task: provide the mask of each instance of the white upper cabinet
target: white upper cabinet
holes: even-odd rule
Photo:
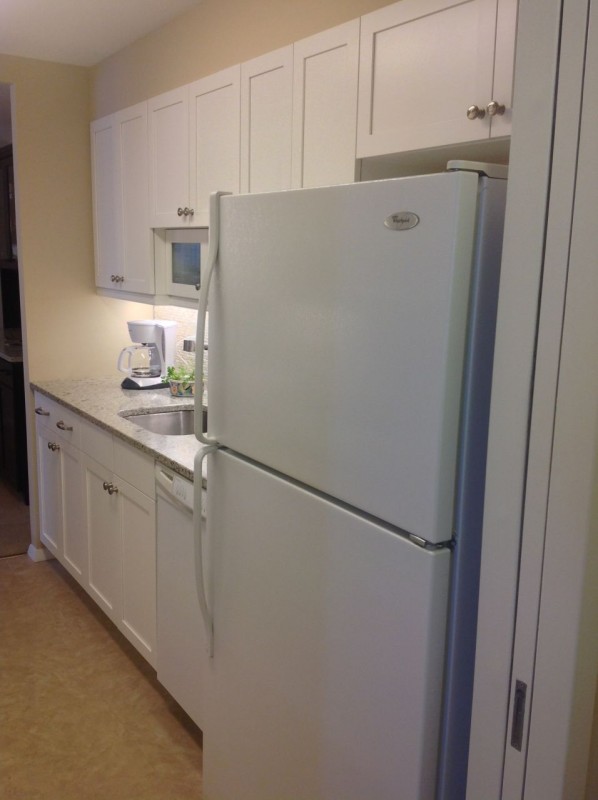
[[[510,133],[511,90],[517,1],[513,0],[403,0],[361,17],[361,29],[357,158],[485,139]]]
[[[150,225],[157,228],[172,227],[182,227],[193,223],[194,210],[191,201],[188,86],[184,86],[148,100],[148,114],[150,165],[149,177],[150,209]]]
[[[355,180],[355,156],[357,113],[357,96],[359,57],[359,19],[344,24],[294,43],[293,90],[292,174],[292,188],[312,187],[351,182]]]
[[[193,224],[207,226],[209,219],[209,196],[213,191],[239,192],[240,178],[240,64],[199,80],[189,86],[190,136],[191,148],[190,161],[191,193],[190,204],[194,209]]]
[[[115,202],[117,194],[117,170],[116,166],[117,154],[115,139],[115,124],[114,115],[93,121],[91,125],[92,191],[94,222],[94,238],[96,285],[101,288],[115,288],[115,281],[110,279],[121,270],[121,248],[118,239],[118,229]]]
[[[491,120],[491,137],[510,136],[511,132],[511,118],[516,36],[518,0],[498,0],[496,20],[496,38],[493,89],[493,100],[505,106],[504,114],[495,114]]]
[[[144,102],[91,123],[91,135],[96,285],[101,288],[130,293],[154,294],[154,280],[152,249],[148,215],[148,163],[147,104]]]
[[[152,244],[148,213],[149,206],[147,104],[144,102],[115,114],[115,122],[117,149],[117,196],[115,212],[120,231],[118,239],[122,249],[123,268],[122,273],[124,280],[120,282],[120,289],[127,292],[154,293],[154,278]]]
[[[293,46],[291,45],[252,60],[241,65],[241,192],[262,192],[288,189],[291,185],[292,78],[293,66]]]

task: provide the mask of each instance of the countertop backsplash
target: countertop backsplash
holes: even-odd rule
[[[176,339],[176,361],[177,365],[184,365],[188,367],[194,367],[195,363],[195,353],[183,351],[183,339],[196,335],[197,315],[197,310],[173,306],[156,306],[155,309],[154,317],[158,319],[173,320],[178,323]],[[204,382],[207,386],[208,362],[208,351],[204,349]],[[207,319],[206,322],[206,328],[205,345],[208,345]],[[204,391],[204,401],[207,405],[207,399]]]

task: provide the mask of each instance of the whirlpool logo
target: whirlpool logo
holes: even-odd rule
[[[390,215],[385,219],[384,224],[388,229],[395,231],[402,231],[411,229],[417,226],[420,220],[418,215],[412,212],[406,211],[402,211]]]

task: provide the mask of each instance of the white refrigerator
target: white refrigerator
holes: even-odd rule
[[[464,782],[475,647],[475,621],[488,411],[506,181],[469,171],[448,171],[442,174],[257,195],[212,197],[209,262],[202,276],[197,340],[204,338],[204,313],[209,304],[209,422],[196,471],[207,461],[207,523],[204,530],[196,514],[196,569],[203,622],[211,642],[204,731],[204,795],[211,800],[454,800]]]

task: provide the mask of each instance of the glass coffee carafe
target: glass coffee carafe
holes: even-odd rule
[[[161,373],[161,365],[157,347],[155,344],[139,344],[129,346],[123,349],[120,354],[117,365],[119,370],[133,377],[144,378],[159,377]]]

